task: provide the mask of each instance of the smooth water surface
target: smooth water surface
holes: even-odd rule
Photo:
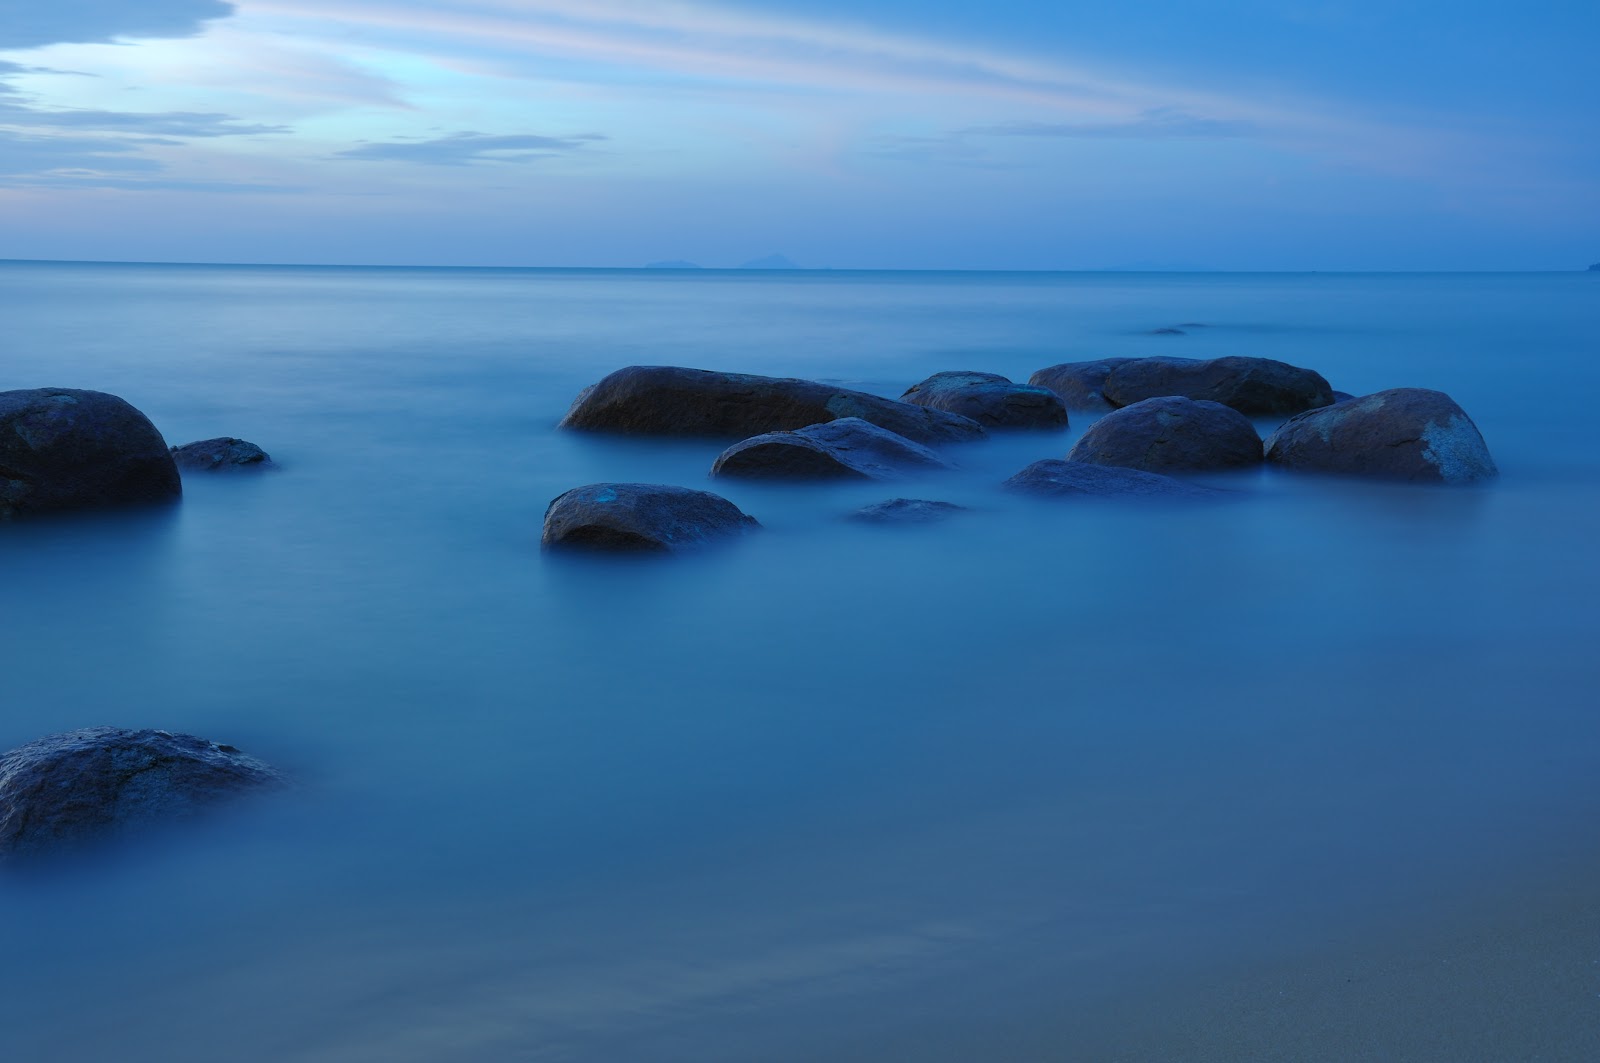
[[[1,749],[57,730],[105,724],[186,731],[233,744],[295,773],[299,789],[91,864],[0,883],[0,1018],[10,1059],[191,1061],[1073,1059],[1039,1030],[1064,1028],[1179,976],[1427,914],[1592,838],[1600,747],[1594,697],[1600,454],[1593,417],[1600,276],[1570,275],[775,274],[168,267],[0,264],[0,388],[71,386],[115,392],[148,413],[171,443],[235,434],[265,446],[281,467],[258,476],[189,477],[176,511],[0,526]],[[626,364],[673,364],[821,378],[892,396],[939,369],[1029,373],[1059,361],[1154,353],[1263,355],[1317,368],[1347,392],[1416,385],[1448,391],[1476,418],[1503,473],[1482,489],[1402,487],[1258,472],[1213,479],[1239,497],[1200,507],[1031,502],[997,484],[1035,458],[1062,456],[1086,424],[950,449],[961,469],[897,485],[720,485],[765,528],[731,547],[662,562],[544,556],[537,545],[543,507],[566,488],[606,479],[703,485],[719,443],[571,435],[554,426],[579,388]],[[842,519],[854,507],[896,495],[949,499],[974,510],[937,527],[871,528]],[[1194,321],[1184,337],[1148,331]]]

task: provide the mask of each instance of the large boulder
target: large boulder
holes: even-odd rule
[[[895,498],[863,507],[850,514],[851,519],[870,523],[887,524],[919,524],[940,522],[958,513],[967,512],[967,507],[944,501],[901,498]]]
[[[0,519],[55,512],[174,501],[182,495],[179,473],[160,433],[143,414],[119,397],[100,392],[61,388],[0,391]]]
[[[638,552],[665,552],[700,546],[760,526],[726,499],[709,492],[668,485],[616,483],[602,483],[575,488],[552,500],[545,515],[541,542],[547,547]]]
[[[1223,492],[1155,473],[1129,468],[1058,459],[1046,459],[1033,463],[1005,481],[1003,485],[1007,490],[1044,497],[1123,497],[1191,499],[1220,497]]]
[[[1110,358],[1101,360],[1059,364],[1035,372],[1029,379],[1029,385],[1047,388],[1059,396],[1067,408],[1102,412],[1116,407],[1104,397],[1102,390],[1106,379],[1112,370],[1133,359],[1125,358]]]
[[[970,371],[948,371],[935,374],[908,389],[901,397],[901,401],[968,417],[987,428],[1016,429],[1058,429],[1067,427],[1068,415],[1061,398],[1046,387],[1016,384],[999,374]]]
[[[742,438],[766,432],[789,431],[844,417],[857,417],[925,445],[982,439],[985,430],[969,418],[813,381],[660,366],[636,366],[618,370],[582,392],[560,424],[566,428],[627,433]]]
[[[1332,387],[1319,373],[1270,359],[1249,357],[1227,357],[1205,360],[1168,357],[1132,359],[1110,370],[1102,387],[1105,398],[1114,406],[1127,406],[1149,398],[1173,395],[1221,403],[1248,415],[1289,415],[1332,403]]]
[[[1282,424],[1266,442],[1266,460],[1291,468],[1417,482],[1469,483],[1496,476],[1498,470],[1478,429],[1459,405],[1443,392],[1414,388],[1385,390],[1298,415]]]
[[[719,455],[712,468],[712,476],[813,479],[847,478],[894,479],[912,470],[949,468],[949,464],[929,449],[861,419],[852,417],[804,427],[794,432],[767,433],[736,443]]]
[[[215,805],[240,794],[282,784],[283,778],[276,770],[228,745],[164,731],[97,727],[48,736],[0,755],[0,861],[27,859],[71,850],[93,841],[130,834],[195,816]]]
[[[269,455],[255,444],[233,437],[218,437],[171,448],[173,459],[180,469],[199,471],[227,471],[239,469],[260,469],[272,464]]]
[[[1253,465],[1263,461],[1261,438],[1244,414],[1218,403],[1171,396],[1144,400],[1105,415],[1085,432],[1068,454],[1068,460],[1154,471],[1217,469]]]

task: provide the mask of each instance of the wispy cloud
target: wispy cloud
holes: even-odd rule
[[[160,171],[160,163],[139,155],[139,145],[119,138],[28,135],[0,130],[0,176],[9,177],[50,173],[143,173]]]
[[[155,136],[182,137],[213,137],[289,133],[288,126],[248,123],[227,114],[183,111],[143,113],[81,109],[67,110],[45,109],[4,101],[0,106],[0,126],[145,134]]]
[[[956,131],[953,135],[961,137],[1018,137],[1041,138],[1115,139],[1233,138],[1260,135],[1261,129],[1249,121],[1211,118],[1194,115],[1175,107],[1150,108],[1130,120],[1106,122],[1018,122],[972,127]]]
[[[232,15],[236,6],[223,0],[0,0],[0,50],[26,49],[61,43],[109,42],[121,38],[186,37],[199,33],[207,21]]]
[[[364,144],[335,154],[340,158],[374,161],[398,161],[441,166],[464,166],[482,162],[515,163],[529,162],[579,150],[590,143],[606,140],[605,136],[594,134],[558,137],[527,134],[511,135],[492,135],[466,131],[439,138],[424,140],[405,140]]]

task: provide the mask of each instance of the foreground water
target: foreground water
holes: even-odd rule
[[[1597,278],[1579,275],[892,275],[281,269],[0,264],[0,387],[71,386],[113,391],[147,412],[172,443],[232,433],[264,445],[282,469],[256,477],[191,478],[175,512],[0,527],[1,749],[59,729],[105,724],[187,731],[230,743],[295,772],[300,789],[135,852],[0,885],[0,1027],[16,1060],[722,1060],[1075,1057],[1053,1034],[1213,969],[1418,919],[1588,847],[1600,802],[1595,660],[1599,449],[1592,422]],[[892,489],[803,485],[718,487],[766,527],[732,548],[663,563],[541,556],[536,540],[545,503],[566,488],[603,479],[703,484],[717,444],[572,436],[553,426],[579,388],[623,364],[680,364],[834,380],[889,395],[943,368],[1027,374],[1059,361],[1151,353],[1263,355],[1318,368],[1344,391],[1420,385],[1448,391],[1476,418],[1503,472],[1487,489],[1420,489],[1253,473],[1218,480],[1244,497],[1197,510],[1025,502],[995,486],[1032,459],[1063,455],[1089,418],[1062,434],[1000,437],[950,452],[963,468]],[[962,502],[975,512],[935,528],[880,529],[842,521],[849,509],[899,493]],[[1204,322],[1179,338],[1148,330]]]

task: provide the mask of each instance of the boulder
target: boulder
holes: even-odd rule
[[[1157,497],[1182,499],[1215,498],[1225,494],[1218,490],[1188,483],[1169,476],[1129,468],[1058,459],[1047,459],[1035,462],[1005,481],[1003,485],[1007,490],[1047,497]]]
[[[1127,358],[1111,358],[1102,360],[1059,364],[1034,372],[1028,384],[1047,388],[1057,394],[1068,409],[1102,411],[1116,408],[1103,396],[1102,389],[1109,372],[1132,359]]]
[[[541,541],[546,548],[579,548],[614,551],[665,552],[700,546],[760,526],[726,499],[709,492],[675,486],[648,484],[604,483],[575,488],[555,498],[546,510]]]
[[[868,522],[886,524],[931,523],[946,519],[954,514],[967,511],[967,507],[942,501],[896,498],[861,508],[850,514],[851,519]]]
[[[743,438],[765,432],[790,431],[843,417],[858,417],[924,445],[982,439],[985,430],[970,418],[808,380],[716,372],[676,367],[636,366],[616,371],[582,392],[561,422],[564,428],[625,433]]]
[[[256,445],[245,440],[229,437],[218,437],[171,448],[173,459],[180,469],[204,471],[224,471],[228,470],[265,467],[271,463],[269,455]]]
[[[1298,415],[1282,424],[1266,442],[1266,460],[1289,468],[1419,482],[1469,483],[1497,476],[1497,468],[1477,427],[1463,410],[1445,393],[1424,389],[1398,387]]]
[[[1016,384],[998,374],[969,371],[948,371],[935,374],[907,390],[901,397],[901,401],[967,417],[990,429],[1061,429],[1068,425],[1067,411],[1060,397],[1046,387]]]
[[[1262,443],[1253,425],[1244,415],[1219,403],[1171,396],[1144,400],[1105,415],[1085,432],[1068,454],[1068,460],[1156,471],[1217,469],[1253,465],[1262,461]]]
[[[1248,415],[1288,415],[1332,403],[1332,389],[1319,373],[1266,358],[1230,357],[1202,360],[1167,357],[1132,359],[1114,368],[1107,376],[1102,389],[1105,398],[1115,406],[1126,406],[1149,398],[1176,395],[1198,400],[1216,401]]]
[[[119,397],[99,392],[64,388],[0,391],[0,519],[56,512],[175,501],[182,495],[179,473],[160,433],[143,414]]]
[[[274,769],[228,745],[164,731],[97,727],[48,736],[0,755],[0,861],[19,860],[65,852],[97,840],[129,835],[171,822],[192,818],[214,805],[247,792],[283,784],[283,777]]]
[[[734,444],[717,457],[711,475],[752,478],[828,479],[837,478],[894,479],[914,469],[949,469],[949,464],[927,448],[859,418],[850,417],[801,428],[797,431],[766,433]]]

